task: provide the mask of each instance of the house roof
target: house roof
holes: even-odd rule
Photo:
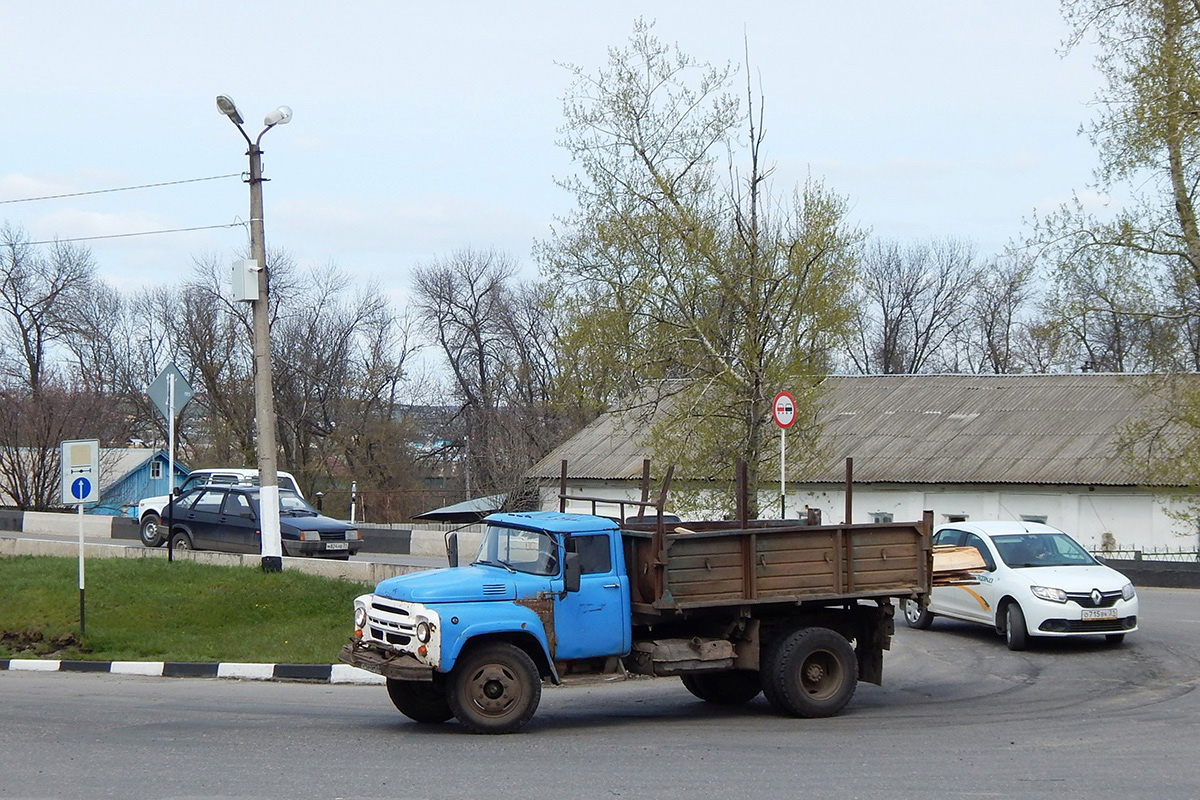
[[[1118,452],[1118,438],[1126,424],[1152,416],[1160,401],[1145,391],[1145,376],[1085,373],[1057,375],[940,375],[832,376],[825,380],[817,419],[822,431],[824,457],[812,466],[789,468],[789,479],[807,482],[844,482],[846,457],[853,457],[855,482],[938,483],[1004,483],[1072,485],[1142,485],[1146,479]],[[529,476],[549,480],[559,478],[561,460],[566,458],[571,479],[632,480],[640,478],[648,424],[638,413],[612,411],[601,416],[534,466]]]
[[[102,478],[102,492],[116,485],[158,454],[166,461],[167,457],[165,450],[153,448],[102,448],[100,454]],[[186,473],[187,467],[177,460],[174,465],[176,469]]]

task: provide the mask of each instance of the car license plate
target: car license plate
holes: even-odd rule
[[[1117,618],[1116,608],[1108,608],[1106,609],[1081,609],[1081,620],[1112,620]]]
[[[327,542],[325,546],[327,550],[348,550],[348,543],[344,542]]]

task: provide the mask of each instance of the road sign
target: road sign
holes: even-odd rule
[[[99,499],[99,440],[70,440],[62,442],[61,447],[62,501],[64,505],[96,503]]]
[[[91,494],[92,484],[86,477],[78,477],[71,481],[71,494],[76,500],[83,501]]]
[[[172,383],[174,395],[173,412],[177,416],[194,395],[194,391],[184,378],[174,363],[169,363],[160,373],[147,390],[147,395],[162,415],[168,422],[172,421],[171,397]]]
[[[780,428],[785,429],[790,428],[796,420],[796,409],[793,397],[787,392],[779,392],[773,400],[772,409],[772,415],[775,422]]]

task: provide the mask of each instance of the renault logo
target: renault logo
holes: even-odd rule
[[[1102,603],[1103,599],[1103,594],[1097,589],[1092,589],[1090,596],[1091,600],[1094,606],[1098,606]]]

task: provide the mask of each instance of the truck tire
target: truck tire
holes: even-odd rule
[[[460,657],[451,673],[448,694],[449,706],[457,720],[471,732],[485,734],[501,734],[515,732],[525,725],[537,709],[541,694],[541,681],[537,667],[530,656],[518,647],[505,642],[490,642],[472,649]]]
[[[161,519],[157,513],[149,512],[141,520],[140,538],[144,546],[152,548],[164,544],[165,538]]]
[[[763,691],[769,702],[779,711],[792,716],[810,718],[832,716],[841,710],[853,696],[857,683],[857,662],[853,648],[843,636],[830,629],[815,627],[796,630],[777,639],[767,648],[761,673]]]
[[[680,676],[684,686],[694,696],[704,701],[720,705],[740,705],[753,700],[762,690],[759,673],[745,670],[687,674]]]
[[[443,723],[453,716],[448,702],[445,686],[437,682],[403,680],[387,678],[387,692],[395,707],[403,714],[414,721],[422,723]]]
[[[911,628],[924,630],[931,626],[934,616],[920,603],[911,599],[905,600],[904,613],[906,624]]]

